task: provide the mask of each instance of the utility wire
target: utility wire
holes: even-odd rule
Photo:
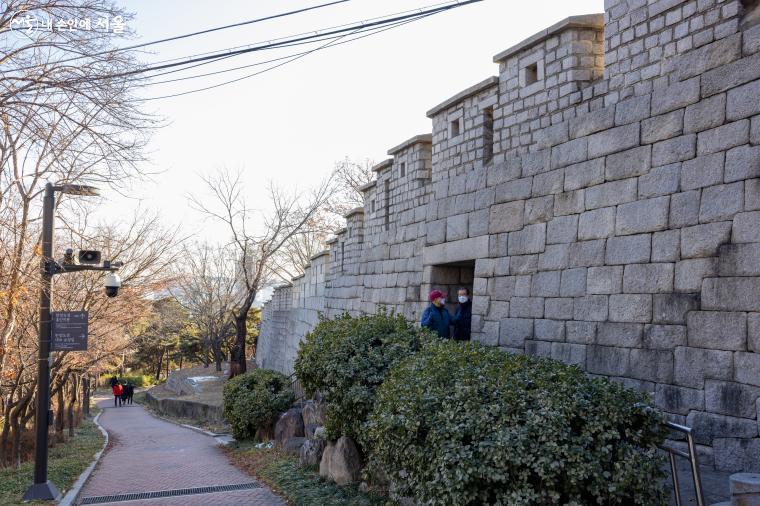
[[[77,56],[62,60],[56,63],[65,63],[78,60],[86,57],[88,58],[96,56],[135,49],[196,36],[223,30],[262,22],[285,17],[331,6],[338,4],[349,2],[351,0],[336,0],[331,2],[277,14],[236,23],[179,35],[153,41],[102,51],[94,54]],[[19,71],[33,69],[37,66],[29,66],[16,69],[13,71]]]
[[[214,85],[178,93],[143,99],[138,99],[135,101],[149,101],[177,97],[217,88],[238,82],[270,71],[283,66],[318,51],[364,38],[425,18],[434,14],[428,14],[396,23],[390,26],[372,30],[369,33],[340,42],[340,40],[353,34],[362,32],[358,30],[351,34],[347,34],[337,37],[323,45],[313,49],[267,62],[259,62],[250,66],[259,65],[286,58],[290,58],[285,61],[267,68],[260,71]],[[215,72],[217,73],[226,72],[226,70]]]

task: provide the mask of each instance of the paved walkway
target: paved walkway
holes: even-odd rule
[[[98,407],[105,408],[98,421],[109,432],[109,447],[80,494],[80,503],[157,506],[224,505],[284,505],[282,501],[263,485],[256,484],[253,478],[231,465],[213,438],[153,417],[137,404],[114,408],[112,398],[98,402]],[[250,483],[250,489],[134,500],[126,501],[122,498],[111,498],[111,502],[95,501],[95,497],[137,493],[154,492]]]

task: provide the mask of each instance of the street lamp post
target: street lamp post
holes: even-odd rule
[[[39,322],[39,342],[36,415],[35,419],[36,435],[34,484],[24,494],[23,500],[54,500],[60,495],[58,488],[47,479],[48,463],[48,434],[49,426],[52,422],[52,412],[50,408],[50,359],[51,337],[51,316],[50,312],[52,279],[55,274],[84,270],[107,270],[112,271],[117,269],[91,266],[73,266],[77,269],[68,269],[57,264],[53,258],[53,242],[55,201],[55,192],[86,196],[98,196],[97,189],[89,186],[65,184],[55,186],[47,182],[44,193],[43,204],[41,275],[42,282],[40,299]]]

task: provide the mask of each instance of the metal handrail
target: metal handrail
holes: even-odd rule
[[[695,491],[697,502],[697,506],[705,506],[698,457],[692,433],[694,429],[668,421],[664,425],[672,430],[678,431],[686,434],[688,453],[665,445],[659,447],[668,452],[671,470],[676,506],[682,506],[678,474],[675,457],[678,456],[689,460],[691,467]]]

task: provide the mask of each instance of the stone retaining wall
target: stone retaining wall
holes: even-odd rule
[[[446,271],[471,269],[473,296],[473,339],[508,351],[553,357],[647,391],[674,420],[694,427],[705,454],[722,470],[760,471],[757,402],[760,392],[760,25],[756,2],[735,0],[605,0],[605,14],[570,17],[494,57],[500,75],[484,80],[430,110],[432,134],[418,136],[388,151],[392,157],[376,166],[377,180],[364,187],[365,206],[347,215],[347,226],[314,261],[304,276],[277,290],[265,310],[257,358],[258,365],[291,373],[298,343],[317,320],[319,310],[327,314],[373,312],[383,304],[412,319],[419,319],[429,289],[450,286]]]

